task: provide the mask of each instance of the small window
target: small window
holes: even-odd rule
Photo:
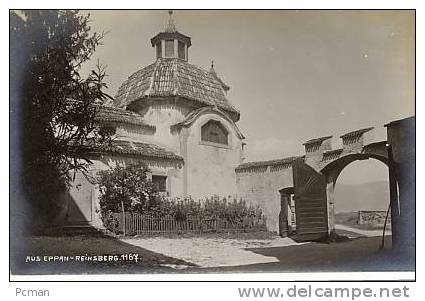
[[[162,58],[162,48],[161,43],[157,43],[159,44],[156,44],[156,52],[157,58]]]
[[[178,42],[178,56],[179,58],[184,60],[185,58],[185,44],[183,42],[179,41]]]
[[[202,126],[201,131],[201,140],[203,141],[216,143],[226,145],[228,145],[228,133],[225,127],[219,122],[214,120],[209,120],[206,124]]]
[[[166,176],[152,175],[152,182],[154,186],[158,192],[166,192],[166,184],[167,178]]]
[[[173,57],[174,55],[174,40],[166,40],[165,43],[165,57]]]

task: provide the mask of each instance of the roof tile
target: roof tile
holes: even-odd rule
[[[172,160],[183,161],[182,157],[172,152],[154,144],[120,140],[113,140],[111,145],[103,147],[103,148],[87,146],[88,153],[104,154],[107,153],[127,155],[149,158],[156,158],[167,159]]]
[[[148,125],[144,122],[142,116],[134,112],[118,108],[113,107],[109,107],[101,105],[97,105],[96,108],[95,120],[102,122],[112,122],[132,124],[154,128],[154,126]]]
[[[196,66],[179,59],[173,58],[171,59],[159,59],[154,63],[138,71],[129,77],[122,85],[119,89],[115,97],[114,105],[118,107],[125,107],[134,101],[142,99],[146,97],[157,97],[178,96],[199,102],[205,105],[213,106],[217,106],[226,111],[237,115],[237,119],[239,119],[239,112],[227,99],[225,95],[223,82],[218,79],[217,75],[202,69]]]
[[[370,131],[375,128],[373,127],[370,127],[366,128],[353,131],[350,132],[340,136],[340,138],[346,138],[360,135]]]
[[[238,172],[242,172],[246,170],[258,168],[262,167],[275,166],[286,165],[289,167],[292,163],[295,160],[302,157],[292,156],[294,157],[289,157],[281,159],[270,160],[266,161],[259,161],[243,163],[238,166],[235,170]]]

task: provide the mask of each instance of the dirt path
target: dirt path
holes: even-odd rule
[[[180,238],[176,239],[170,238],[143,238],[121,239],[122,242],[143,248],[161,254],[193,263],[201,267],[235,266],[252,264],[278,262],[279,260],[273,256],[266,256],[247,250],[249,248],[260,248],[281,247],[295,245],[301,245],[288,238],[278,238],[267,240],[244,240],[211,238]],[[172,265],[166,265],[178,269],[183,269],[187,266]]]
[[[336,224],[335,227],[336,229],[352,232],[363,235],[364,236],[371,237],[378,236],[382,236],[383,230],[364,230],[352,227],[346,226],[347,225]],[[386,230],[385,235],[391,235],[391,230]]]

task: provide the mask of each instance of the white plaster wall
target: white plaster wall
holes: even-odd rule
[[[235,168],[241,163],[242,157],[242,143],[231,123],[215,113],[208,113],[198,117],[194,123],[187,129],[187,138],[185,164],[185,168],[187,168],[187,194],[195,198],[202,198],[214,195],[224,196],[237,195]],[[226,127],[229,134],[229,142],[228,146],[216,146],[203,144],[201,141],[201,126],[212,119],[219,121]]]
[[[280,198],[279,190],[288,187],[293,187],[293,180],[292,169],[291,167],[275,170],[269,167],[264,167],[262,168],[258,168],[249,172],[238,172],[236,181],[237,185],[238,195],[252,204],[260,206],[266,218],[267,230],[278,232],[279,228]]]
[[[180,146],[179,137],[175,134],[171,133],[170,126],[178,123],[184,120],[186,115],[189,113],[190,109],[180,105],[172,104],[159,104],[157,105],[153,104],[138,112],[143,116],[143,118],[146,124],[153,125],[156,127],[156,131],[152,137],[148,138],[150,142],[168,149],[176,153],[176,154],[180,154]]]
[[[122,124],[118,124],[116,128],[115,139],[120,140],[134,141],[139,142],[150,143],[154,143],[154,138],[155,130],[137,125]]]
[[[113,169],[117,164],[124,165],[133,164],[141,161],[145,162],[151,171],[152,175],[162,175],[167,176],[167,190],[170,194],[170,196],[181,196],[183,193],[183,163],[172,162],[168,161],[160,160],[156,160],[140,159],[128,157],[108,156],[102,156],[100,159],[93,160],[93,164],[90,171],[94,174],[99,171],[108,169],[112,167]]]

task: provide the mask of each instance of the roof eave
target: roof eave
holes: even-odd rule
[[[182,41],[186,43],[188,48],[189,47],[191,46],[191,38],[177,31],[175,32],[162,32],[151,38],[151,44],[153,48],[156,44],[157,44],[158,40],[167,39],[177,39]]]

